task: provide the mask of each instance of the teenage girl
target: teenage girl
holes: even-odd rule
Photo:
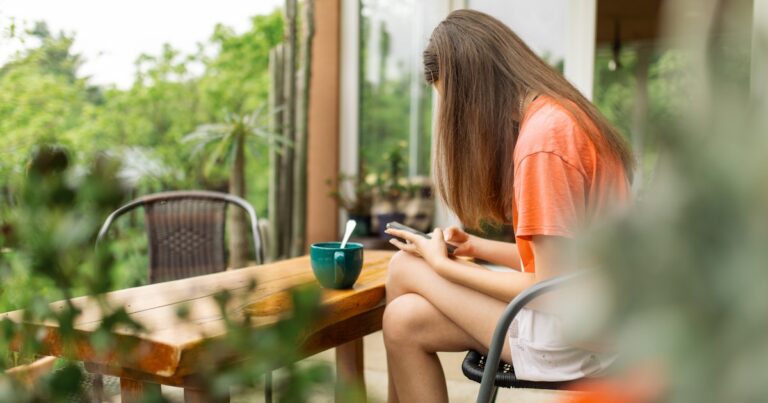
[[[565,78],[537,56],[507,26],[490,16],[473,10],[454,11],[435,28],[424,54],[425,78],[438,92],[435,158],[433,168],[436,192],[466,226],[477,227],[480,222],[512,222],[517,244],[492,241],[468,234],[458,228],[434,229],[431,241],[402,231],[388,230],[390,234],[405,239],[407,243],[392,241],[401,250],[391,260],[386,288],[387,304],[383,320],[384,339],[388,357],[390,402],[447,402],[446,382],[436,352],[474,349],[485,353],[501,312],[516,295],[533,284],[575,268],[564,255],[587,224],[616,205],[630,200],[629,174],[633,167],[633,158],[623,138],[586,98],[579,93]],[[502,360],[512,363],[518,379],[556,381],[575,379],[596,374],[608,364],[599,353],[563,343],[558,317],[546,312],[525,308],[510,326],[509,341],[503,348]],[[516,270],[503,272],[491,271],[464,259],[454,259],[447,254],[446,242],[458,247],[454,255],[477,258]]]

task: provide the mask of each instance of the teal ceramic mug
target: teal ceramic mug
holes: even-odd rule
[[[363,264],[363,245],[358,243],[347,243],[344,249],[340,248],[340,242],[328,242],[324,243],[316,243],[311,245],[310,252],[311,265],[315,276],[322,285],[327,288],[342,289],[351,288],[359,277]]]

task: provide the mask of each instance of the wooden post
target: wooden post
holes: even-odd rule
[[[293,182],[294,186],[293,211],[293,227],[292,231],[293,239],[290,252],[293,257],[306,253],[305,246],[306,237],[307,177],[307,111],[311,77],[312,39],[314,32],[314,0],[305,0],[303,6],[303,37],[301,43],[302,48],[301,55],[301,68],[299,78],[299,87],[300,95],[297,100],[296,113],[295,167]]]
[[[145,396],[151,393],[159,396],[161,393],[161,388],[159,384],[143,382],[125,378],[120,378],[121,392],[121,402],[128,403],[141,402],[145,400]]]
[[[281,249],[280,223],[282,215],[281,200],[284,189],[281,188],[282,166],[282,146],[273,143],[269,150],[270,167],[269,174],[269,191],[268,206],[269,230],[267,244],[267,261],[273,261],[279,258]],[[283,136],[283,129],[284,113],[283,108],[284,102],[284,56],[283,45],[279,44],[270,51],[269,65],[270,79],[269,101],[270,117],[270,132]]]
[[[228,221],[227,226],[229,230],[228,243],[229,243],[230,259],[229,266],[232,268],[240,268],[246,266],[249,252],[245,210],[236,207],[228,208]],[[235,154],[229,179],[229,193],[244,198],[246,197],[245,180],[245,138],[246,134],[241,126],[235,135]],[[242,119],[242,115],[237,118]]]
[[[282,174],[280,181],[284,188],[279,207],[282,219],[280,223],[281,245],[280,255],[284,257],[290,257],[292,240],[293,218],[292,208],[295,188],[294,177],[294,169],[296,134],[296,16],[297,0],[285,0],[284,64],[284,93],[285,99],[284,106],[283,135],[292,145],[283,147],[282,164]]]
[[[356,81],[353,71],[342,77],[340,70],[341,44],[349,36],[356,36],[355,26],[341,25],[341,0],[314,0],[315,32],[312,40],[311,75],[308,110],[307,165],[307,212],[306,235],[308,244],[338,238],[338,206],[330,196],[326,180],[336,177],[339,173],[340,115],[340,86],[349,80]],[[352,99],[344,112],[353,112],[357,106],[357,99]],[[356,157],[357,151],[356,146],[342,152],[347,157]],[[343,4],[354,6],[359,2],[350,1]],[[345,35],[341,35],[341,28],[345,29]],[[360,63],[356,58],[350,62]],[[356,130],[350,134],[357,136]]]

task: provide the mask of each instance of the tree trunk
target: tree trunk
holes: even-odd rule
[[[276,144],[272,144],[269,149],[270,169],[268,210],[269,226],[269,231],[267,243],[267,261],[273,261],[278,260],[282,250],[280,242],[282,238],[280,225],[281,219],[281,208],[282,194],[281,188],[282,168],[283,167],[281,151]],[[277,135],[284,136],[283,128],[284,112],[282,108],[284,104],[284,46],[280,44],[271,50],[269,63],[270,79],[269,103],[270,119],[270,131]]]
[[[296,78],[295,74],[296,58],[296,0],[285,0],[285,19],[286,17],[284,43],[285,49],[284,70],[285,100],[283,134],[286,139],[295,145],[296,137],[295,128],[296,116],[295,112],[296,100]],[[289,257],[293,236],[292,232],[293,226],[292,220],[293,216],[292,211],[295,186],[294,181],[294,148],[290,146],[283,147],[281,182],[285,190],[280,204],[281,208],[280,215],[281,246],[280,255]]]
[[[305,253],[306,227],[307,170],[307,112],[311,66],[311,48],[314,31],[314,0],[305,0],[303,7],[304,14],[303,18],[304,34],[302,39],[301,70],[298,78],[300,95],[297,100],[296,115],[295,167],[293,180],[294,184],[293,215],[293,225],[291,251],[291,256],[297,256]]]
[[[248,235],[245,212],[240,208],[236,206],[229,206],[228,209],[229,246],[230,258],[230,267],[235,268],[243,267],[247,265],[248,251]],[[245,163],[244,148],[245,134],[241,127],[235,137],[235,156],[230,177],[229,192],[234,195],[245,198]]]

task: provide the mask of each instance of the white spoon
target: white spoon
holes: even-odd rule
[[[354,220],[348,220],[346,224],[345,234],[344,235],[340,248],[344,249],[350,237],[356,226],[356,221]]]

